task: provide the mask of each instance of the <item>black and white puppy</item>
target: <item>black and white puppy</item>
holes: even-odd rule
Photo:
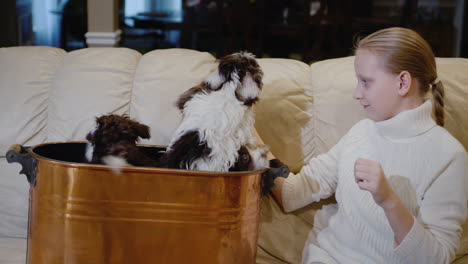
[[[147,156],[140,150],[136,144],[140,138],[150,138],[150,131],[149,127],[131,119],[125,115],[118,115],[113,114],[109,115],[104,115],[96,118],[96,127],[86,135],[88,142],[85,155],[86,160],[91,163],[98,164],[105,164],[115,168],[131,166],[157,166],[157,162]]]
[[[180,96],[177,105],[183,114],[182,120],[161,160],[165,167],[194,170],[225,172],[231,170],[248,170],[244,167],[256,163],[255,168],[268,167],[268,162],[266,157],[255,162],[249,162],[239,161],[239,157],[244,158],[248,152],[251,161],[266,155],[264,147],[257,147],[255,136],[253,105],[258,99],[263,85],[262,81],[263,73],[253,54],[246,52],[239,52],[220,58],[218,67],[200,84],[190,89]],[[241,168],[238,164],[246,165]]]

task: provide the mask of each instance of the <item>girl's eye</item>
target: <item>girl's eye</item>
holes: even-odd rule
[[[361,80],[361,81],[364,87],[367,87],[368,83],[368,81],[364,79]]]

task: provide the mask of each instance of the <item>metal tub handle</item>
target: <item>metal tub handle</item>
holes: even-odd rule
[[[26,175],[27,179],[30,184],[34,186],[36,182],[36,160],[30,155],[29,151],[30,147],[24,147],[18,144],[13,144],[9,149],[6,154],[6,158],[8,163],[16,162],[21,164],[22,170],[18,173]]]

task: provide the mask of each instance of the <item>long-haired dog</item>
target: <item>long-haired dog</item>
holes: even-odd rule
[[[182,111],[183,117],[181,122],[168,146],[167,150],[161,161],[164,167],[193,170],[214,171],[227,172],[225,171],[256,169],[268,167],[268,162],[266,158],[267,148],[263,146],[257,146],[254,133],[254,115],[252,107],[259,97],[263,85],[262,81],[263,73],[255,58],[251,53],[239,52],[220,58],[218,66],[203,82],[182,94],[177,101],[178,108]]]
[[[96,127],[87,134],[86,138],[88,142],[85,155],[87,161],[96,164],[104,164],[112,166],[114,168],[130,166],[157,166],[157,162],[143,153],[136,145],[140,138],[150,138],[150,131],[149,127],[131,119],[125,115],[119,115],[111,114],[101,116],[96,118]]]

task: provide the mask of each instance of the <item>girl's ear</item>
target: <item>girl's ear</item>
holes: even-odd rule
[[[407,71],[402,71],[398,76],[399,87],[398,88],[398,94],[401,96],[405,96],[409,94],[411,87],[412,83],[412,79],[411,74]]]

